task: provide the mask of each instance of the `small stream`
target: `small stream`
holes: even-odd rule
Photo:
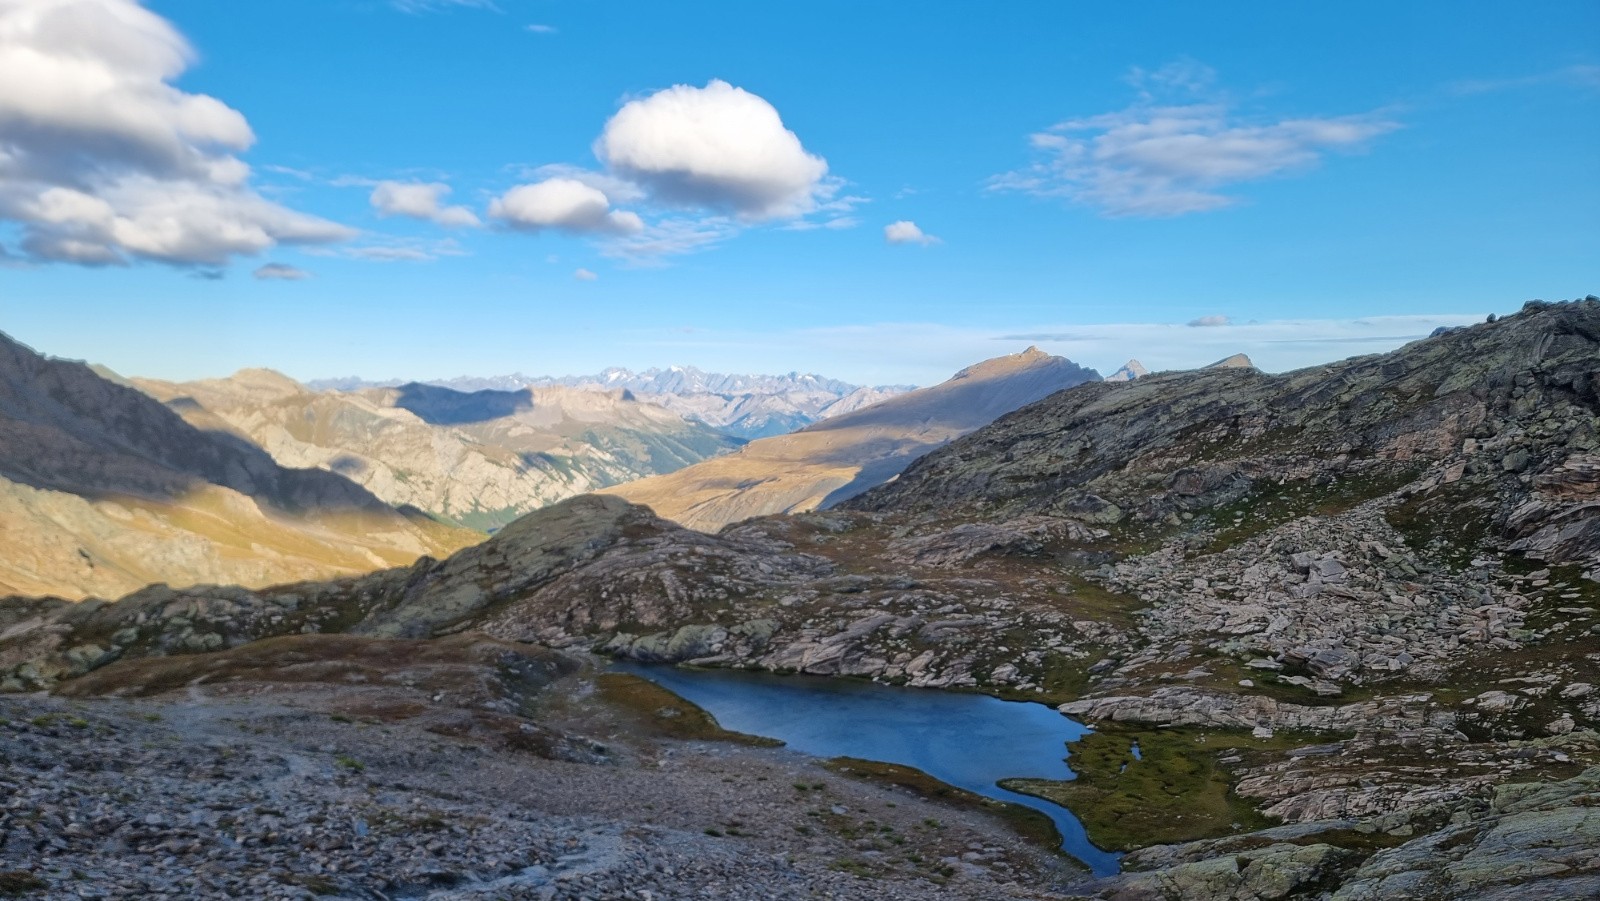
[[[1097,875],[1110,875],[1119,870],[1119,856],[1092,846],[1076,816],[1050,801],[1001,789],[996,781],[1007,778],[1072,779],[1064,746],[1091,730],[1042,704],[1006,701],[984,695],[885,686],[861,681],[804,676],[786,676],[730,670],[690,670],[620,662],[612,668],[647,678],[707,710],[726,729],[782,740],[793,750],[819,757],[848,756],[914,767],[944,782],[990,798],[1026,806],[1049,816],[1063,837],[1063,850],[1089,867]]]

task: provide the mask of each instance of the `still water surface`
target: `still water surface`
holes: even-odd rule
[[[1118,871],[1118,856],[1092,846],[1074,814],[1051,802],[999,788],[996,782],[1007,777],[1073,779],[1065,760],[1067,744],[1090,730],[1043,704],[1005,701],[983,695],[884,686],[860,681],[722,670],[692,670],[618,663],[613,668],[647,678],[709,711],[726,729],[783,740],[791,749],[819,757],[849,756],[915,767],[944,782],[987,797],[1027,806],[1049,816],[1063,837],[1063,850],[1088,865],[1099,876]]]

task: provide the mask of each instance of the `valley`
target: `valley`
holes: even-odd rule
[[[540,3],[488,0],[220,3],[137,0],[0,0],[0,901],[1593,901],[1600,898],[1600,299],[1599,4],[1253,4],[958,4]]]
[[[343,665],[311,652],[305,677],[276,655],[235,676],[227,658],[296,634],[347,635],[353,641],[511,642],[505,648],[548,648],[548,667],[579,668],[588,649],[627,660],[847,678],[1043,701],[1100,731],[1067,747],[1085,766],[1076,780],[1017,772],[1003,784],[1072,809],[1096,846],[1128,852],[1120,876],[1064,877],[1049,890],[1070,897],[1254,897],[1269,883],[1285,898],[1333,883],[1336,898],[1388,897],[1404,886],[1512,898],[1531,877],[1578,898],[1593,879],[1583,864],[1600,756],[1596,683],[1600,625],[1595,506],[1600,301],[1546,305],[1377,356],[1279,376],[1227,367],[1084,385],[1055,394],[916,461],[897,480],[826,511],[755,518],[711,534],[684,528],[618,498],[588,494],[531,514],[457,555],[351,579],[262,589],[150,587],[111,604],[12,599],[0,604],[0,689],[89,695],[212,685],[276,701],[280,688],[249,688],[260,680],[335,680]],[[485,742],[518,721],[514,708],[491,702],[496,721],[465,732]],[[560,742],[532,710],[520,733]],[[407,702],[384,714],[406,723],[424,712]],[[853,870],[893,880],[893,868],[860,862]],[[1451,854],[1417,850],[1445,841]]]

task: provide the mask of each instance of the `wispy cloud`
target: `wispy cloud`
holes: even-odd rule
[[[598,280],[599,276],[594,272],[586,268],[578,268],[572,273],[575,280],[590,282]]]
[[[374,262],[429,262],[445,257],[468,256],[468,251],[454,238],[434,240],[373,234],[369,233],[360,241],[336,248],[308,248],[304,252],[317,256],[341,257]]]
[[[1528,75],[1508,78],[1464,80],[1452,83],[1449,87],[1450,92],[1460,95],[1471,95],[1542,86],[1561,86],[1586,90],[1600,90],[1600,65],[1579,64]]]
[[[274,262],[265,264],[255,269],[252,274],[258,280],[278,280],[297,281],[311,278],[311,273],[292,265]]]
[[[1312,169],[1327,153],[1361,151],[1375,138],[1400,126],[1375,113],[1333,117],[1279,118],[1246,116],[1210,88],[1216,77],[1211,70],[1190,60],[1150,72],[1135,69],[1128,79],[1140,93],[1136,103],[1120,111],[1063,121],[1028,137],[1036,159],[1029,166],[991,178],[989,189],[1060,198],[1097,209],[1107,216],[1167,217],[1223,208],[1239,201],[1226,190],[1238,184]],[[1184,102],[1158,102],[1182,94]]]
[[[553,35],[559,31],[556,27],[546,24],[529,24],[525,26],[524,30],[530,33],[542,35]]]
[[[390,5],[399,11],[411,14],[419,14],[444,11],[463,8],[482,9],[497,12],[502,11],[496,0],[390,0]]]
[[[665,258],[693,253],[711,248],[733,238],[743,230],[741,225],[724,217],[678,217],[664,219],[648,224],[636,233],[611,239],[600,246],[601,253],[632,267],[646,268],[664,265]]]

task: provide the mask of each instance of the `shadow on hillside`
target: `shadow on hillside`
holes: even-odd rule
[[[395,406],[407,410],[429,424],[438,425],[458,425],[478,423],[507,417],[533,408],[531,391],[527,389],[512,391],[484,390],[468,393],[413,382],[399,387]]]

